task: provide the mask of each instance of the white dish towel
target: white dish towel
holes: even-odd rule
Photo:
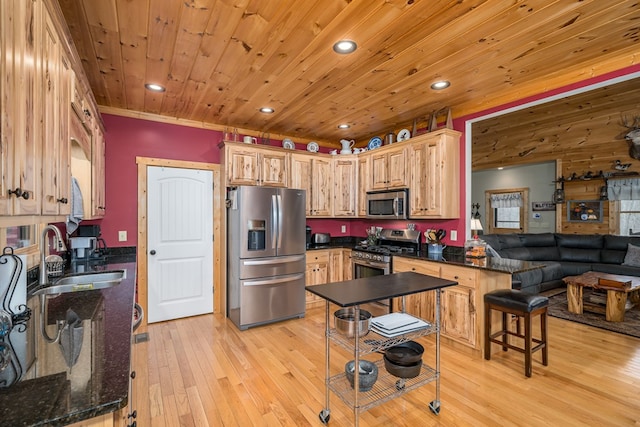
[[[72,176],[71,179],[71,212],[67,219],[66,226],[67,230],[67,234],[72,234],[78,227],[80,223],[84,216],[83,205],[83,198],[81,190],[78,182],[76,178]]]

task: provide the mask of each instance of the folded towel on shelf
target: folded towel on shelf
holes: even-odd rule
[[[67,234],[72,234],[78,227],[81,221],[84,217],[83,202],[83,198],[79,183],[76,178],[72,176],[71,179],[71,212],[68,216],[66,222]]]

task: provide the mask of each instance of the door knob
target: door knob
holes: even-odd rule
[[[150,255],[155,255],[156,253],[156,251],[155,250],[151,250],[150,253]]]

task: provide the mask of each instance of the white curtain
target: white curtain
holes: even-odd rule
[[[511,193],[491,194],[491,208],[501,208],[522,207],[523,205],[522,194],[519,192],[515,193]]]
[[[640,199],[640,178],[631,178],[627,179],[612,179],[607,182],[607,193],[609,200],[636,200]]]

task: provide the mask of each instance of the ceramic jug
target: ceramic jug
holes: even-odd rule
[[[354,140],[349,140],[343,139],[339,142],[342,144],[342,148],[340,152],[342,154],[352,154],[352,152],[351,148],[354,146],[355,142]]]

